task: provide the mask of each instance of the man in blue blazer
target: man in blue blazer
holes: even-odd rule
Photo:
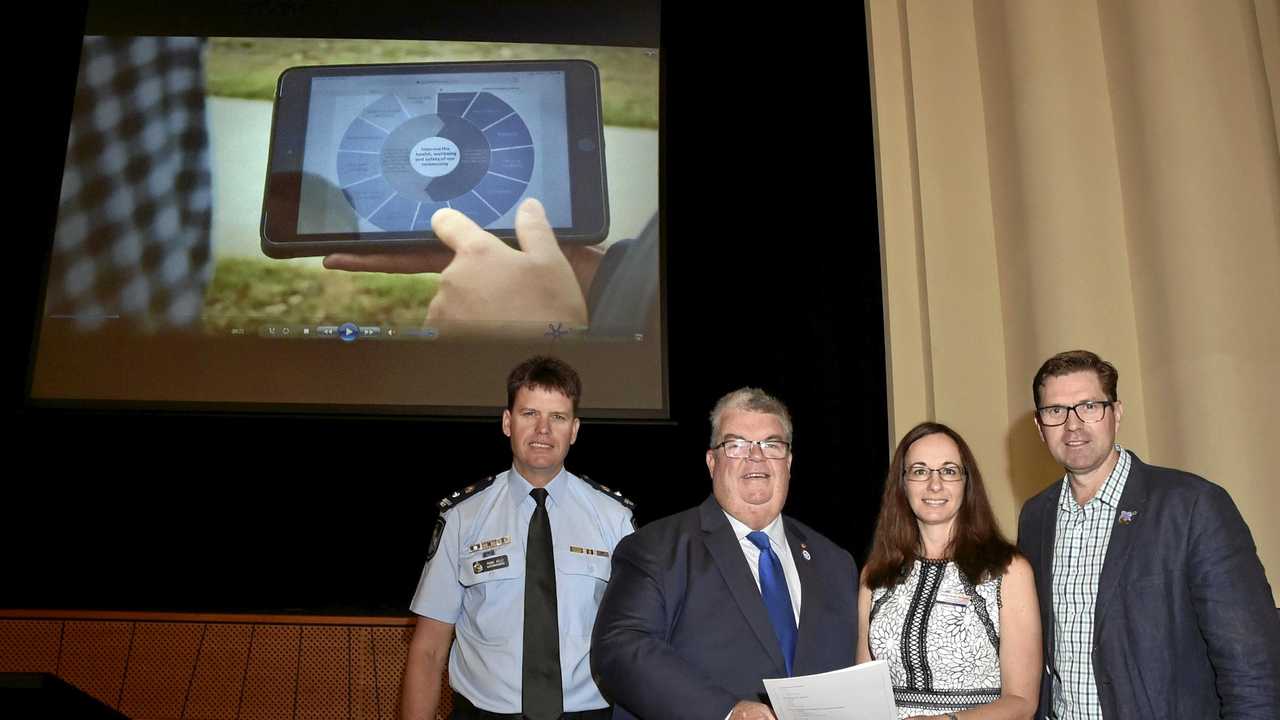
[[[789,488],[791,421],[784,405],[761,390],[745,388],[723,397],[712,412],[712,445],[705,458],[713,480],[713,495],[699,506],[652,523],[622,541],[615,550],[611,576],[595,624],[591,652],[592,666],[603,694],[615,703],[614,718],[657,720],[747,720],[775,718],[767,704],[762,678],[825,672],[854,664],[858,571],[850,554],[800,522],[780,514]]]
[[[1118,371],[1089,351],[1067,351],[1047,360],[1033,380],[1037,427],[1051,455],[1067,469],[1064,478],[1028,501],[1020,514],[1019,546],[1036,570],[1047,664],[1037,716],[1073,720],[1080,718],[1276,718],[1280,708],[1280,627],[1269,586],[1248,529],[1228,494],[1220,487],[1186,472],[1148,465],[1114,442],[1123,410],[1117,394]]]

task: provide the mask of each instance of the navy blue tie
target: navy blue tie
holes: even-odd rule
[[[797,635],[796,623],[785,575],[780,561],[771,548],[768,535],[761,531],[748,532],[747,538],[760,549],[758,565],[761,592],[768,614],[781,648],[788,677],[792,674]]]

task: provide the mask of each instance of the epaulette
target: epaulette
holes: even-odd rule
[[[489,476],[488,478],[469,485],[459,490],[453,492],[438,502],[438,511],[442,513],[468,499],[491,485],[495,480],[496,476]]]
[[[588,477],[582,474],[581,479],[593,488],[603,493],[621,504],[628,509],[634,510],[634,502],[622,495],[621,491],[613,489],[592,480]]]
[[[495,476],[491,476],[483,480],[472,484],[460,490],[455,491],[437,502],[438,513],[428,551],[427,558],[429,563],[433,558],[439,547],[446,525],[445,512],[490,486],[495,480]]]

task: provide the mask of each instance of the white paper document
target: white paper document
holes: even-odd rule
[[[777,720],[896,720],[897,715],[888,668],[884,661],[873,661],[821,674],[763,680]]]

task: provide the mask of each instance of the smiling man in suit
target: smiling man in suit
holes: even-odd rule
[[[649,524],[616,546],[611,577],[596,622],[590,656],[602,692],[615,703],[614,718],[657,720],[773,719],[774,715],[766,703],[762,678],[819,673],[854,664],[858,571],[850,554],[794,519],[781,514],[789,489],[792,429],[790,416],[782,402],[760,390],[746,387],[722,397],[711,414],[712,438],[706,457],[714,493],[699,506]]]
[[[1050,453],[1067,471],[1062,479],[1026,503],[1020,516],[1019,545],[1036,572],[1047,661],[1037,716],[1068,720],[1107,718],[1275,718],[1280,704],[1280,626],[1269,587],[1249,531],[1229,495],[1220,487],[1186,472],[1148,465],[1114,442],[1124,409],[1117,396],[1118,374],[1114,366],[1089,351],[1062,352],[1045,362],[1033,380],[1037,428]]]

